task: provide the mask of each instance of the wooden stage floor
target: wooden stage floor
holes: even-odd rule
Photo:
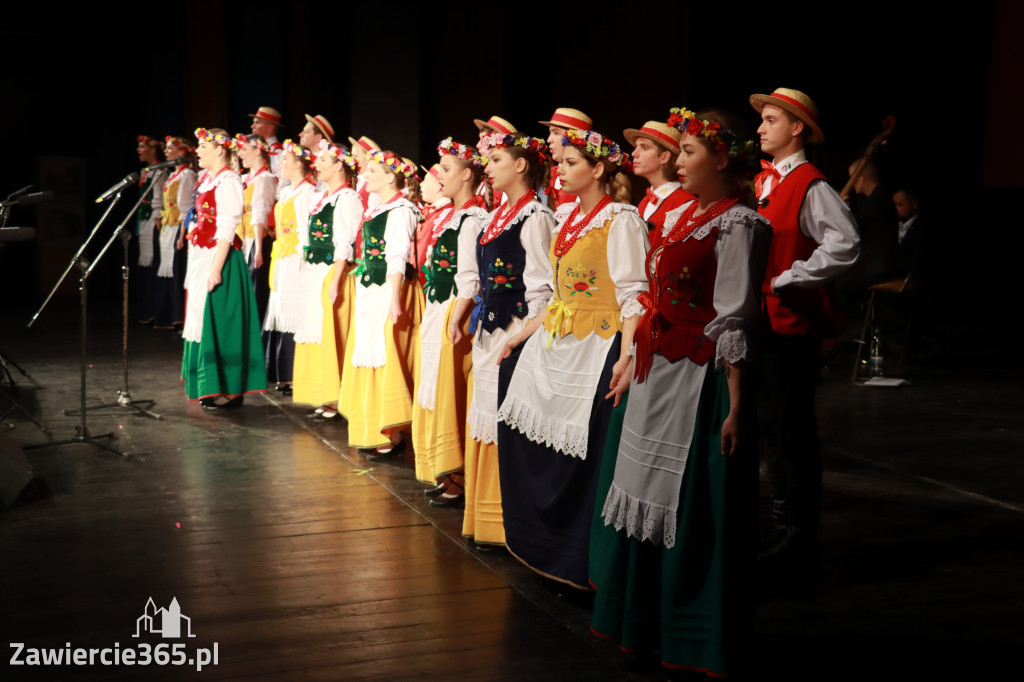
[[[654,658],[630,658],[588,632],[588,598],[540,580],[501,550],[481,553],[461,537],[461,510],[430,508],[408,460],[372,466],[347,447],[344,424],[318,424],[304,418],[305,409],[276,393],[248,398],[243,409],[212,414],[185,400],[179,379],[180,339],[131,323],[131,396],[155,399],[159,421],[118,408],[89,412],[91,432],[113,431],[125,458],[83,443],[28,451],[35,478],[22,500],[0,512],[0,620],[6,641],[30,648],[125,648],[162,642],[158,635],[133,636],[150,597],[158,610],[176,601],[192,627],[187,651],[218,648],[218,665],[196,666],[14,666],[5,658],[0,679],[405,680],[666,680]],[[820,386],[820,414],[826,464],[821,579],[800,596],[778,593],[762,580],[749,679],[923,679],[1021,679],[1016,658],[1024,639],[1024,442],[1022,374],[1019,370],[925,368],[913,387],[890,391],[852,388],[839,366]],[[23,316],[0,316],[0,347],[30,372],[35,383],[14,372],[18,399],[49,428],[49,437],[17,412],[5,419],[17,427],[3,437],[20,445],[69,438],[79,420],[60,411],[77,408],[79,391],[77,307],[59,304],[28,331]],[[90,315],[89,405],[111,401],[121,385],[119,319],[104,310]]]

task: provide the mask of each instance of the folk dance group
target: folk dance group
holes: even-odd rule
[[[446,139],[438,147],[439,160],[419,179],[415,165],[364,137],[342,146],[325,118],[309,116],[299,144],[272,137],[281,115],[266,107],[254,115],[254,134],[232,137],[222,130],[197,130],[199,179],[183,164],[162,182],[156,279],[177,277],[177,244],[188,241],[183,374],[187,396],[213,408],[237,405],[246,392],[266,390],[268,376],[324,420],[347,418],[349,442],[375,462],[401,453],[410,426],[416,473],[436,506],[465,502],[463,533],[477,543],[501,545],[539,574],[597,593],[591,629],[632,649],[658,649],[665,665],[721,674],[734,670],[753,617],[749,593],[755,553],[757,480],[753,392],[769,396],[758,415],[768,435],[774,530],[765,549],[781,554],[814,545],[821,473],[813,411],[815,362],[830,319],[824,284],[857,260],[859,238],[848,209],[805,157],[804,143],[823,141],[813,101],[800,91],[781,89],[749,99],[761,116],[758,147],[736,115],[674,108],[667,119],[623,132],[633,153],[595,131],[591,119],[576,109],[559,109],[546,121],[548,140],[531,137],[500,117],[476,121],[481,134],[476,147]],[[261,332],[251,275],[266,257],[259,243],[272,230],[269,301]],[[651,183],[639,207],[629,205],[629,172]],[[158,295],[160,323],[175,322],[182,309]],[[188,153],[184,140],[167,138],[166,154]],[[238,175],[237,156],[249,173]]]

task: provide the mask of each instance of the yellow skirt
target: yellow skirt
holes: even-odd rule
[[[349,445],[358,448],[376,448],[390,443],[389,430],[411,424],[414,392],[412,359],[418,352],[418,327],[422,314],[422,298],[416,296],[416,284],[403,280],[403,315],[397,327],[387,320],[385,329],[386,359],[382,367],[352,367],[352,357],[355,343],[346,343],[344,368],[340,385],[339,412],[347,419]],[[353,339],[354,315],[349,330],[349,339]]]
[[[355,266],[349,263],[349,272],[343,275],[339,293],[340,304],[335,307],[336,323],[336,344],[339,349],[339,354],[343,360],[349,334],[349,330],[354,314],[354,308],[356,277],[351,274]],[[342,375],[344,370],[342,366]]]
[[[337,263],[328,270],[324,280],[321,293],[321,301],[324,313],[322,338],[321,343],[297,343],[295,349],[293,376],[293,402],[319,406],[334,402],[337,398],[340,390],[341,368],[344,362],[344,343],[339,341],[338,327],[340,323],[339,309],[344,301],[339,297],[333,307],[330,301],[330,290]]]
[[[486,544],[504,545],[505,541],[499,472],[498,447],[497,443],[484,443],[472,438],[466,438],[465,457],[465,508],[462,534],[476,542]],[[468,378],[467,405],[472,401],[472,377]]]
[[[425,409],[414,396],[412,424],[412,439],[415,455],[415,474],[418,480],[432,484],[445,475],[462,469],[467,410],[467,379],[472,367],[472,338],[468,334],[468,319],[463,329],[464,339],[454,346],[448,337],[447,332],[457,300],[453,297],[445,310],[439,363],[437,370],[437,382],[434,400],[434,410]],[[418,391],[421,384],[422,354],[418,352],[415,367],[415,385]]]

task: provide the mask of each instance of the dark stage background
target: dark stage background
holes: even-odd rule
[[[0,281],[9,305],[33,310],[49,290],[100,211],[91,199],[137,167],[135,135],[189,134],[198,125],[248,132],[249,114],[264,104],[284,112],[287,136],[296,137],[307,113],[325,114],[341,136],[364,134],[422,164],[435,160],[434,144],[447,134],[472,143],[477,135],[471,119],[500,114],[531,135],[547,135],[537,123],[559,105],[583,109],[595,119],[596,128],[620,140],[622,129],[666,117],[670,106],[723,106],[745,115],[753,130],[757,121],[747,95],[781,86],[803,89],[817,101],[828,143],[811,154],[837,187],[843,185],[847,164],[861,153],[889,113],[899,121],[885,163],[891,181],[908,178],[921,184],[938,233],[937,263],[944,288],[939,295],[965,324],[963,310],[1005,310],[1004,295],[1016,283],[1019,219],[1013,218],[1024,192],[1019,76],[1024,65],[1024,8],[1009,1],[960,5],[956,12],[914,11],[889,3],[835,4],[763,3],[747,8],[703,3],[619,4],[604,9],[576,4],[563,13],[556,3],[405,4],[200,2],[132,4],[121,10],[79,7],[69,12],[23,8],[6,18],[0,31],[7,94],[3,111],[6,158],[0,169],[0,196],[30,183],[59,192],[57,201],[38,210],[16,209],[9,224],[39,226],[37,241],[0,248]],[[91,289],[100,300],[118,298],[119,246],[106,259]],[[114,215],[123,216],[128,196]]]

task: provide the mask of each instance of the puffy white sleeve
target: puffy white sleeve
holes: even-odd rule
[[[385,258],[387,265],[387,276],[389,277],[395,274],[404,274],[406,270],[406,265],[418,222],[416,213],[411,209],[405,206],[399,206],[388,211],[384,237],[385,241]]]
[[[333,218],[334,233],[333,240],[335,248],[335,261],[354,261],[354,246],[362,220],[363,206],[358,194],[353,191],[343,190],[335,204]]]
[[[760,288],[764,278],[770,238],[770,227],[752,210],[743,209],[741,214],[729,210],[723,217],[715,250],[717,261],[717,272],[713,298],[716,317],[705,327],[705,334],[716,343],[716,365],[721,366],[724,360],[734,365],[750,358],[749,352],[753,345],[752,336],[760,315]]]
[[[613,219],[609,229],[607,245],[607,260],[610,274],[616,290],[616,299],[621,309],[620,320],[643,314],[644,308],[637,300],[640,294],[648,290],[648,281],[645,270],[645,261],[650,245],[647,227],[637,212],[631,210],[618,213]]]
[[[493,215],[489,213],[487,218],[482,221],[466,221],[460,230],[458,241],[457,270],[455,281],[459,298],[472,299],[479,295],[481,290],[480,277],[476,255],[478,241],[481,233]]]
[[[789,269],[779,275],[775,284],[776,289],[791,285],[806,288],[817,287],[833,279],[854,265],[860,253],[860,238],[853,215],[834,189],[823,180],[810,183],[799,213],[800,230],[807,236],[815,240],[819,245],[807,260],[794,262]]]
[[[178,206],[182,219],[184,219],[185,214],[194,207],[194,192],[197,180],[196,173],[190,169],[186,169],[182,174],[178,186],[178,193],[177,200]]]
[[[241,180],[237,174],[231,173],[226,173],[215,189],[216,211],[216,240],[233,241],[236,229],[241,221],[243,210],[243,188]]]
[[[277,180],[271,173],[263,172],[256,178],[252,200],[252,214],[250,224],[267,226],[269,217],[276,200],[276,190]]]
[[[520,241],[525,250],[526,260],[524,272],[525,297],[528,307],[528,317],[532,318],[543,312],[553,294],[553,274],[549,256],[550,247],[556,224],[553,215],[545,210],[538,210],[526,218],[520,234]]]

